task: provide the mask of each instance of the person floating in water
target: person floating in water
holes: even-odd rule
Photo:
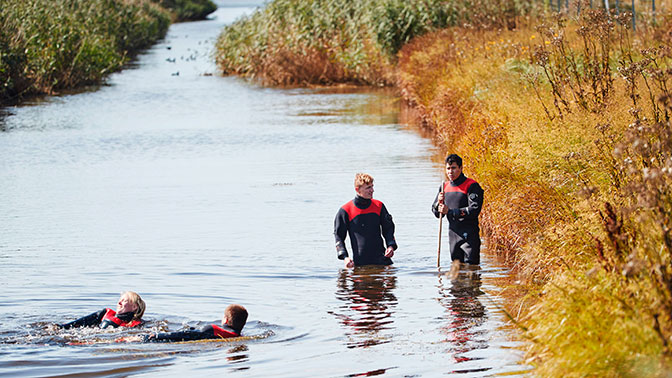
[[[334,232],[338,259],[343,260],[346,268],[364,265],[389,265],[393,263],[391,258],[397,248],[397,244],[394,235],[395,226],[391,216],[382,202],[372,198],[374,190],[373,185],[374,180],[370,175],[363,173],[356,173],[354,185],[355,185],[356,197],[341,207],[337,213],[334,223]],[[352,250],[352,257],[349,257],[345,244],[346,234],[349,234]],[[383,243],[383,238],[385,239],[386,247]]]
[[[184,331],[171,332],[165,333],[159,333],[130,338],[125,338],[125,341],[160,342],[176,342],[200,340],[240,337],[243,328],[246,323],[248,316],[248,312],[243,306],[236,304],[227,306],[220,326],[212,324],[204,326],[198,330],[194,328]]]
[[[142,319],[146,308],[145,303],[139,295],[132,291],[127,291],[122,293],[117,304],[116,312],[108,307],[68,323],[62,324],[58,324],[57,327],[67,329],[81,327],[92,327],[97,326],[101,328],[114,327],[112,328],[123,327],[136,327],[140,326],[144,323]]]

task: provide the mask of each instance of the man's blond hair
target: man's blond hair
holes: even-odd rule
[[[357,173],[355,176],[355,180],[354,182],[355,188],[359,188],[362,186],[366,185],[373,184],[374,180],[372,176],[368,174],[364,173]]]

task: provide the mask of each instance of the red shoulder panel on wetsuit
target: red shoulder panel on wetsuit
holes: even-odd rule
[[[356,217],[363,214],[376,213],[374,214],[380,215],[382,208],[382,202],[371,198],[371,205],[365,209],[360,209],[354,204],[354,200],[349,202],[341,207],[347,212],[350,222]]]
[[[134,320],[130,322],[125,322],[120,319],[116,316],[116,312],[113,310],[108,308],[105,310],[107,310],[104,316],[103,315],[103,320],[108,320],[112,322],[118,326],[127,327],[134,327],[140,325],[142,322],[138,320]]]
[[[215,336],[217,336],[221,338],[228,338],[239,337],[240,335],[222,328],[216,325],[212,325],[214,332]]]
[[[468,189],[471,185],[472,184],[476,182],[476,181],[470,178],[466,178],[466,180],[461,184],[457,186],[452,186],[449,182],[445,182],[444,185],[444,191],[445,193],[454,192],[460,192],[464,194],[467,194]]]

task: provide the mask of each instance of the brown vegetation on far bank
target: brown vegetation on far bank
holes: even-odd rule
[[[633,34],[629,26],[630,17],[612,18],[600,11],[584,11],[581,17],[571,20],[557,17],[511,31],[477,31],[461,28],[447,29],[415,39],[399,53],[399,85],[405,99],[419,111],[421,121],[436,129],[441,143],[447,150],[464,155],[467,172],[477,178],[486,191],[488,200],[482,218],[490,252],[506,257],[528,284],[528,295],[509,309],[528,341],[528,362],[538,367],[534,373],[543,376],[573,375],[584,376],[662,376],[670,369],[672,326],[672,139],[670,132],[672,57],[669,47],[654,37],[653,29]]]

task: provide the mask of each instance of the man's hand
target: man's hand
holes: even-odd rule
[[[347,257],[344,259],[345,267],[348,268],[353,268],[354,266],[354,262],[351,258]]]
[[[130,336],[122,337],[114,341],[118,342],[142,342],[144,338],[143,336],[139,335],[135,336]]]
[[[386,250],[384,256],[390,258],[394,256],[394,248],[392,246],[388,246]]]
[[[444,202],[445,194],[442,190],[441,192],[439,192],[437,199],[438,204],[437,209],[440,214],[446,214],[448,209],[445,205]]]

